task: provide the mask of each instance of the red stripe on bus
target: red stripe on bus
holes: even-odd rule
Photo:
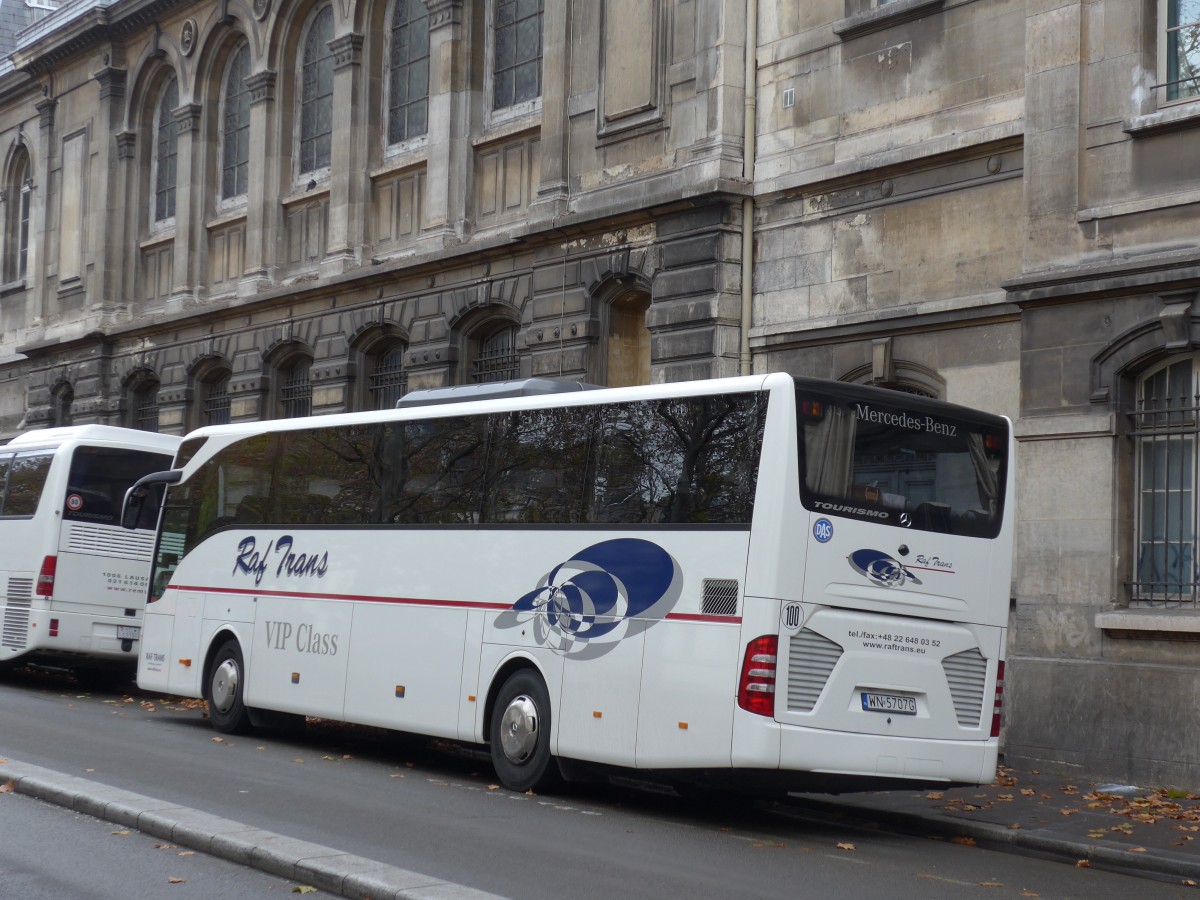
[[[449,607],[505,611],[512,608],[511,604],[476,601],[462,601],[347,594],[324,594],[239,588],[194,586],[190,585],[170,585],[167,590],[181,592],[228,594],[251,596],[292,597],[302,599],[311,599]],[[668,613],[664,618],[675,621],[698,622],[729,624],[741,624],[741,616],[723,616],[683,613]]]

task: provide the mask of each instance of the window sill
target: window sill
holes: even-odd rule
[[[833,30],[839,39],[845,41],[922,17],[927,14],[941,9],[945,0],[892,0],[894,1],[834,22]]]
[[[1155,135],[1171,131],[1200,127],[1200,102],[1189,102],[1167,107],[1148,114],[1130,117],[1123,121],[1123,131],[1132,137],[1137,138]]]
[[[0,297],[7,297],[15,294],[24,292],[26,289],[26,280],[23,278],[15,281],[5,283],[0,286]]]
[[[1190,609],[1179,610],[1129,609],[1095,614],[1095,625],[1110,637],[1131,639],[1154,640],[1200,641],[1200,609]]]

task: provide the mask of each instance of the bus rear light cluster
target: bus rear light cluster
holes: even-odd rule
[[[739,682],[738,697],[738,705],[743,709],[754,714],[773,717],[775,702],[775,687],[777,667],[778,636],[766,635],[751,641],[746,649]]]
[[[48,634],[51,637],[57,637],[59,634],[59,619],[55,618],[50,619]]]
[[[36,595],[40,597],[52,597],[53,593],[57,561],[55,556],[46,556],[43,561],[42,565],[37,578],[36,587]]]
[[[997,674],[994,705],[991,729],[991,737],[996,738],[1000,734],[1004,681],[1005,662],[1001,659],[997,664]]]

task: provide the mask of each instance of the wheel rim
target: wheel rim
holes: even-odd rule
[[[237,697],[239,685],[239,672],[236,662],[231,659],[225,659],[214,671],[212,680],[211,701],[219,712],[227,713],[233,706]]]
[[[522,694],[512,699],[504,711],[501,721],[500,732],[500,742],[505,758],[515,764],[522,764],[532,756],[537,744],[540,718],[536,704],[528,695]]]

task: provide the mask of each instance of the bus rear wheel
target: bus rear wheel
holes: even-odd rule
[[[244,663],[239,643],[233,638],[222,644],[215,655],[205,681],[205,698],[208,703],[210,720],[216,730],[228,734],[241,734],[250,730],[251,724],[249,713],[244,704]]]
[[[490,755],[499,780],[505,787],[515,791],[547,790],[557,786],[560,780],[558,767],[550,752],[550,736],[551,716],[549,695],[541,676],[527,669],[516,672],[507,679],[496,696],[492,710],[489,731]]]

